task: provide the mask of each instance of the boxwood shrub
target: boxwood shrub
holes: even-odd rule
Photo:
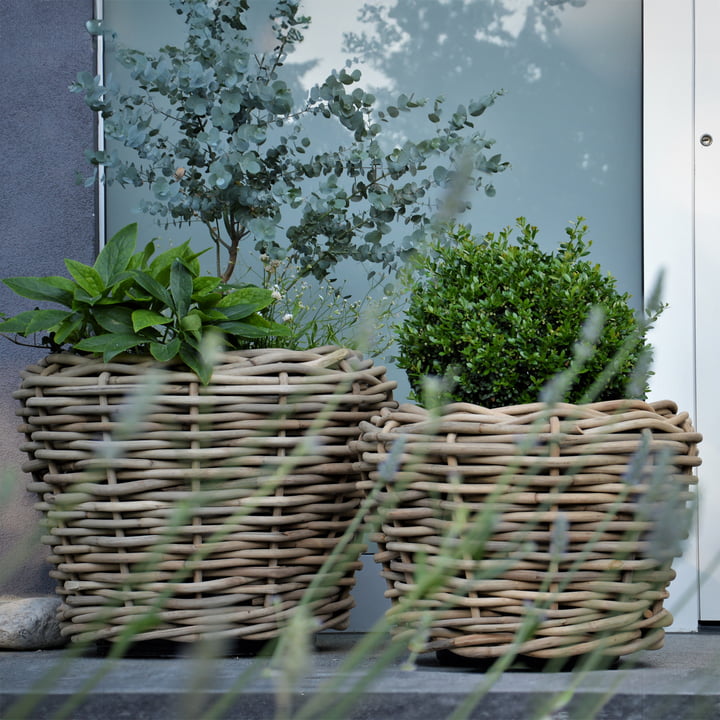
[[[587,259],[590,243],[583,237],[588,230],[581,217],[566,230],[568,238],[555,252],[544,252],[536,241],[537,228],[518,217],[516,240],[510,227],[478,239],[464,226],[451,227],[446,238],[417,259],[417,272],[412,277],[406,317],[397,330],[399,349],[398,365],[407,372],[415,397],[420,399],[425,376],[439,376],[448,380],[443,400],[463,401],[491,407],[537,402],[550,380],[562,373],[560,399],[572,402],[646,396],[650,349],[644,335],[659,311],[647,320],[636,314],[628,303],[630,296],[617,290],[615,279]]]

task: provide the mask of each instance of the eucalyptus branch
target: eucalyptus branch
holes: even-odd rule
[[[151,99],[150,92],[146,90],[147,98],[149,98],[142,103],[152,110],[153,114],[161,116],[168,120],[178,124],[182,123],[183,121],[182,117],[176,116],[164,110],[154,103]]]
[[[268,74],[268,83],[272,76],[275,71],[283,64],[282,61],[284,51],[287,44],[289,40],[286,34],[285,36],[282,36],[280,45],[276,48],[274,61],[269,73]]]

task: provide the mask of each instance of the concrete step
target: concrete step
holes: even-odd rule
[[[408,720],[449,718],[476,695],[478,700],[467,717],[494,720],[702,720],[720,718],[720,633],[668,634],[664,649],[629,656],[610,669],[585,671],[580,663],[573,669],[552,672],[538,666],[514,668],[495,678],[486,666],[460,667],[440,663],[435,655],[420,655],[410,668],[407,655],[387,659],[381,646],[350,668],[355,650],[365,637],[346,633],[330,633],[319,636],[310,656],[292,650],[283,658],[298,675],[295,689],[283,694],[282,675],[262,657],[233,655],[212,659],[183,651],[172,656],[111,658],[96,654],[70,658],[68,651],[0,652],[0,718],[7,720],[64,717],[79,720],[231,719],[240,720],[270,720],[277,717],[308,718],[312,720]],[[387,667],[372,675],[382,663]]]

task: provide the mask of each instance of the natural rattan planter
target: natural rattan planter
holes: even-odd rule
[[[701,437],[672,402],[617,401],[581,406],[528,405],[490,410],[469,404],[448,405],[437,418],[412,405],[385,410],[366,424],[358,447],[363,453],[364,488],[368,491],[383,483],[378,499],[381,522],[376,559],[381,563],[393,606],[390,611],[395,633],[407,635],[426,651],[446,651],[470,658],[493,658],[509,652],[541,658],[566,657],[594,652],[613,657],[661,646],[671,615],[662,607],[673,572],[670,564],[687,532],[694,467],[700,464],[696,446]]]
[[[321,348],[306,352],[279,350],[238,351],[223,355],[207,387],[181,365],[147,372],[158,365],[146,359],[126,357],[110,363],[71,354],[52,355],[24,372],[20,398],[33,490],[40,495],[58,590],[65,602],[61,613],[63,633],[75,640],[116,640],[124,630],[138,640],[192,641],[203,635],[259,641],[276,636],[315,580],[318,586],[308,603],[319,629],[345,627],[353,601],[349,594],[361,547],[353,537],[344,564],[334,565],[320,578],[317,574],[351,522],[361,499],[348,442],[358,436],[358,423],[392,403],[393,382],[386,382],[384,369],[346,349]]]

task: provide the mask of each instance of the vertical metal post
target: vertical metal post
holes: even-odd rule
[[[97,197],[98,249],[103,249],[106,239],[106,210],[105,177],[104,166],[98,166]],[[105,42],[104,35],[101,33],[96,36],[96,73],[103,85],[105,81],[104,51]],[[97,149],[102,152],[105,148],[104,123],[102,116],[97,113],[96,140]],[[94,19],[100,22],[104,19],[104,0],[94,0]]]

